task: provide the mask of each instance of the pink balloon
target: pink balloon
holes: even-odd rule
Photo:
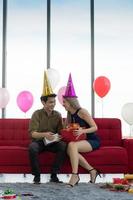
[[[65,95],[66,86],[64,86],[60,88],[57,95],[58,99],[61,104],[63,104],[63,95]]]
[[[0,108],[5,108],[7,105],[9,101],[9,97],[10,99],[9,94],[9,93],[7,89],[5,88],[0,88]]]
[[[25,113],[32,107],[33,103],[33,94],[32,96],[31,92],[27,91],[23,91],[19,93],[17,97],[17,104],[21,111],[25,112]]]

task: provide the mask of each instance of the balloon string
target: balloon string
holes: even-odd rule
[[[103,97],[101,100],[102,112],[102,119],[103,117]]]
[[[24,114],[24,118],[26,119],[26,111]]]
[[[24,129],[27,129],[27,122],[26,115],[26,111],[24,114]]]
[[[131,124],[130,126],[130,137],[132,137],[133,135],[133,126]]]

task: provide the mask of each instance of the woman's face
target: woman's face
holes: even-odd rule
[[[63,99],[63,105],[66,110],[69,111],[70,107],[70,105],[68,101],[64,98]]]

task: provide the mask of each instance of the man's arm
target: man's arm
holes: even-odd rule
[[[45,138],[49,140],[53,140],[54,138],[54,134],[51,132],[40,132],[35,131],[31,132],[31,137],[35,139],[44,139]]]
[[[60,133],[60,130],[63,129],[63,120],[61,115],[60,113],[59,120],[57,127],[57,133],[61,134]]]
[[[50,133],[48,132],[42,132],[32,131],[31,133],[31,137],[35,139],[41,139],[45,137],[48,137],[46,136]]]

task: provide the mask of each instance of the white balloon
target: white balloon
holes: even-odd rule
[[[124,104],[124,106],[122,108],[122,112],[121,113],[123,118],[129,125],[133,125],[133,103],[128,103]]]
[[[9,101],[9,94],[7,89],[5,88],[0,88],[0,108],[5,108]]]
[[[47,71],[48,78],[52,87],[52,89],[56,89],[55,88],[58,84],[60,80],[60,75],[58,71],[52,68],[49,68]]]

